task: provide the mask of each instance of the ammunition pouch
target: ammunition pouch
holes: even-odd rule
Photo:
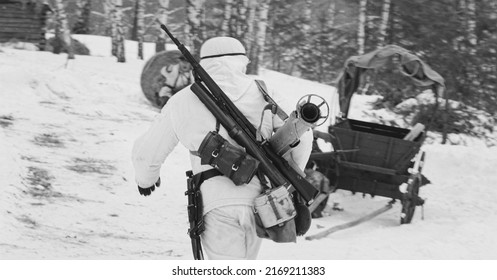
[[[245,150],[230,143],[215,131],[211,131],[206,136],[199,147],[198,154],[201,159],[201,164],[208,164],[219,170],[224,175],[231,179],[236,185],[242,185],[250,182],[257,170],[259,163],[260,162],[245,152]]]

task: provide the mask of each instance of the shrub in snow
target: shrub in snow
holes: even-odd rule
[[[0,44],[1,47],[8,48],[24,50],[33,51],[38,51],[39,49],[35,44],[26,42],[23,42],[16,39],[12,39],[6,43]]]
[[[496,123],[495,117],[484,111],[453,100],[449,100],[449,107],[448,124],[449,141],[454,144],[466,144],[460,137],[469,136],[479,138],[484,140],[489,145],[495,145],[497,137],[495,129]],[[402,116],[406,121],[412,125],[416,123],[430,124],[430,129],[438,132],[442,132],[444,127],[445,99],[439,99],[438,110],[435,111],[435,97],[430,93],[422,93],[415,98],[411,98],[397,105],[393,111]]]
[[[90,55],[90,51],[84,44],[77,40],[73,38],[72,39],[73,48],[75,56],[76,55]],[[67,53],[67,50],[64,44],[60,42],[60,40],[55,37],[52,37],[47,40],[47,45],[45,49],[46,51],[53,52],[54,48],[56,48],[60,43],[61,45],[61,52],[66,53]]]
[[[417,123],[428,125],[431,132],[428,136],[429,142],[440,142],[441,138],[435,135],[442,132],[444,128],[445,100],[439,97],[439,101],[438,108],[435,112],[435,97],[433,93],[428,90],[416,96],[405,100],[393,107],[389,106],[390,102],[384,98],[380,97],[372,104],[373,108],[363,112],[369,121],[386,125],[405,128],[410,128]],[[496,117],[491,114],[467,105],[461,102],[449,100],[448,131],[448,142],[455,145],[466,145],[471,143],[473,138],[482,139],[487,146],[493,146],[497,145],[497,133],[496,129],[497,121]]]

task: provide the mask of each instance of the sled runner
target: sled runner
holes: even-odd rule
[[[421,148],[426,136],[427,128],[421,124],[417,124],[411,129],[406,129],[347,118],[352,96],[357,90],[361,79],[368,69],[375,69],[385,66],[392,58],[396,58],[402,74],[407,75],[416,86],[430,87],[437,97],[443,93],[444,85],[444,79],[416,56],[402,48],[394,45],[390,45],[364,55],[350,57],[345,64],[345,68],[339,80],[338,87],[341,115],[335,125],[330,126],[327,133],[315,132],[315,137],[330,143],[333,147],[333,152],[326,152],[316,151],[311,154],[310,161],[314,163],[318,170],[327,177],[334,189],[339,189],[389,198],[402,201],[401,224],[410,223],[413,217],[416,206],[424,205],[424,200],[419,197],[419,190],[421,186],[429,182],[422,174],[422,170],[425,159],[425,153]],[[318,203],[327,197],[330,193],[321,193],[315,203]],[[311,205],[311,211],[321,207]]]

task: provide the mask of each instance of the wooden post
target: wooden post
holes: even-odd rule
[[[353,221],[343,224],[335,226],[323,231],[313,235],[308,236],[304,239],[308,240],[311,240],[320,239],[325,237],[334,232],[348,228],[352,227],[366,221],[371,219],[387,211],[392,208],[394,201],[392,201],[388,203],[388,204],[381,208],[365,216]]]

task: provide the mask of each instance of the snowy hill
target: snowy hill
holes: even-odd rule
[[[189,239],[186,233],[187,225],[184,171],[189,169],[188,151],[179,145],[167,160],[160,173],[164,184],[150,197],[140,196],[136,188],[130,157],[132,142],[145,130],[158,111],[152,107],[141,93],[139,79],[144,62],[136,59],[130,53],[127,64],[116,63],[114,58],[106,56],[79,56],[68,63],[65,55],[3,48],[0,52],[0,184],[3,188],[0,194],[0,259],[192,259]],[[420,189],[421,196],[427,200],[422,221],[419,207],[411,224],[400,225],[400,203],[395,204],[392,210],[368,222],[315,241],[299,238],[297,244],[278,244],[264,240],[259,259],[315,259],[319,260],[368,259],[497,259],[497,202],[497,176],[494,170],[497,165],[497,147],[471,146],[445,146],[427,143],[423,148],[427,154],[424,173],[433,183]],[[385,205],[389,199],[338,192],[332,197],[346,209],[313,221],[309,235],[328,227],[353,220]],[[278,85],[294,100],[307,93],[316,93],[332,99],[334,88],[265,70],[260,75],[271,84]],[[92,39],[85,41],[94,54],[100,45],[92,45]],[[354,110],[360,110],[361,101],[359,96]]]

